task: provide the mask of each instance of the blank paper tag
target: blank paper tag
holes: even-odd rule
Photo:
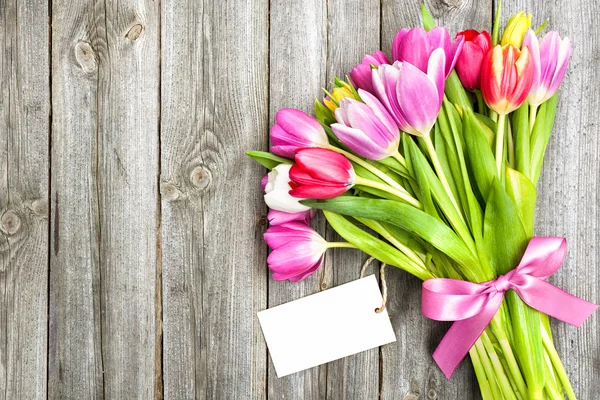
[[[386,310],[376,314],[375,309],[381,306],[382,298],[375,276],[372,275],[286,304],[259,312],[258,316],[277,375],[281,377],[395,341],[395,335]]]

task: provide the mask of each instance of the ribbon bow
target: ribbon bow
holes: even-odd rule
[[[506,274],[488,282],[478,283],[442,278],[424,281],[422,289],[422,312],[426,317],[441,321],[455,321],[434,352],[433,357],[448,379],[491,321],[502,303],[505,292],[510,289],[514,290],[526,304],[555,318],[579,327],[586,318],[596,310],[598,306],[574,296],[545,281],[551,275],[559,269],[566,255],[566,239],[558,237],[533,237],[530,242],[518,266]]]

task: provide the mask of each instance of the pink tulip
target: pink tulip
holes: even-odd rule
[[[365,103],[352,99],[344,99],[340,102],[340,106],[335,112],[337,123],[330,125],[333,131],[340,141],[355,153],[369,159],[378,160],[391,156],[398,151],[399,139],[399,130],[393,118],[379,101],[371,94],[359,88],[359,94]]]
[[[327,242],[316,232],[304,224],[296,222],[291,222],[284,224],[270,227],[264,235],[264,239],[272,250],[267,259],[268,266],[273,272],[273,279],[278,281],[288,279],[292,282],[297,282],[304,279],[316,271],[322,265],[325,251],[327,250]]]
[[[428,71],[429,60],[433,51],[439,48],[443,49],[445,55],[444,64],[444,77],[447,78],[452,71],[461,52],[464,40],[462,36],[451,41],[448,31],[445,27],[435,27],[428,32],[421,28],[413,28],[409,30],[404,28],[398,32],[392,43],[392,57],[393,61],[408,62],[424,72]]]
[[[457,34],[457,37],[461,35],[464,39],[464,45],[456,63],[456,71],[464,87],[469,90],[475,90],[480,88],[480,79],[483,60],[488,51],[491,47],[491,38],[489,32],[483,31],[480,33],[474,30],[465,30]]]
[[[312,209],[305,211],[292,213],[270,209],[268,213],[267,218],[271,226],[281,225],[286,223],[293,222],[297,222],[309,225],[312,219],[316,213],[316,209]]]
[[[353,68],[349,75],[351,81],[354,87],[357,88],[363,89],[373,94],[372,76],[371,71],[371,65],[379,66],[383,64],[391,64],[387,56],[382,51],[378,50],[372,55],[367,55],[363,58],[362,63]]]
[[[377,96],[394,118],[396,123],[401,130],[414,135],[421,136],[427,136],[434,124],[442,104],[444,93],[444,77],[445,55],[443,49],[439,48],[432,51],[427,63],[426,74],[408,62],[396,62],[392,65],[382,65],[377,70],[373,70],[373,82]]]
[[[565,75],[572,50],[571,44],[568,38],[561,39],[557,31],[552,31],[548,33],[539,42],[537,37],[533,31],[529,30],[526,34],[523,42],[523,46],[527,46],[530,50],[533,63],[533,83],[528,97],[530,105],[538,106],[552,97],[556,92]]]
[[[276,122],[271,129],[270,135],[271,141],[271,152],[282,157],[293,158],[296,148],[315,147],[328,147],[328,137],[320,123],[313,117],[297,109],[283,108],[278,111],[276,115]]]
[[[352,166],[346,157],[330,150],[315,148],[305,148],[296,151],[296,162],[290,170],[291,185],[293,189],[289,192],[291,196],[299,198],[324,199],[332,198],[340,195],[350,189],[354,184],[356,179],[356,175]]]

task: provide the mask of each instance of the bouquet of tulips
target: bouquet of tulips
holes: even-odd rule
[[[448,378],[467,352],[471,357],[483,399],[551,399],[576,398],[554,346],[546,313],[577,325],[596,307],[564,292],[544,280],[559,268],[566,250],[564,239],[533,237],[536,188],[555,115],[558,88],[564,76],[571,52],[571,43],[553,30],[540,37],[544,26],[531,30],[531,16],[522,12],[511,17],[501,36],[498,11],[492,33],[464,30],[452,40],[446,28],[436,27],[429,13],[423,8],[423,28],[401,29],[392,43],[391,60],[382,50],[367,56],[350,73],[346,80],[336,79],[326,97],[315,102],[316,119],[297,109],[280,109],[270,133],[270,153],[251,150],[248,154],[271,171],[262,181],[270,226],[264,236],[272,251],[267,259],[274,280],[300,281],[320,269],[326,249],[337,247],[357,248],[388,265],[396,266],[423,280],[423,313],[432,319],[456,321],[433,356]],[[328,242],[309,226],[318,208],[322,210],[329,224],[347,242]]]

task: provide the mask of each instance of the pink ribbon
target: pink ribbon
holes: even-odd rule
[[[493,280],[479,284],[470,282],[443,278],[424,281],[422,288],[422,312],[426,317],[441,321],[455,321],[434,352],[433,358],[449,380],[458,365],[466,355],[495,315],[503,300],[505,291],[513,289],[526,304],[546,314],[573,325],[578,326],[599,307],[574,296],[545,281],[545,279],[558,270],[566,255],[566,239],[558,237],[532,237],[519,265],[508,273]]]

